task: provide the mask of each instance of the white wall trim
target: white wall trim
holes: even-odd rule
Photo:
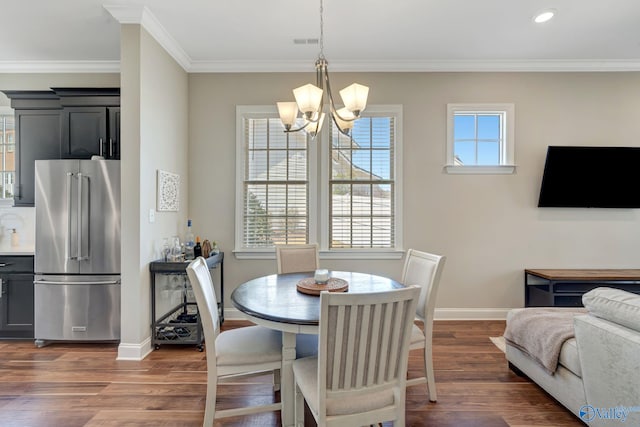
[[[0,73],[120,73],[120,61],[0,61]]]
[[[147,355],[151,353],[152,349],[151,344],[151,337],[147,337],[143,342],[138,344],[132,343],[121,343],[118,347],[118,355],[116,360],[125,360],[140,361],[144,359]]]
[[[389,61],[331,62],[331,71],[336,72],[625,72],[640,71],[640,60],[602,59],[604,60],[582,60],[490,61]],[[149,12],[136,23],[141,24],[176,61],[189,73],[277,72],[314,72],[314,61],[270,61],[236,60],[194,61]],[[108,61],[0,61],[0,73],[56,73],[119,72],[119,60]],[[104,7],[113,14],[113,5]]]
[[[140,24],[169,54],[187,73],[191,67],[192,60],[180,45],[162,25],[148,8],[142,5],[104,5],[103,7],[121,24]]]
[[[450,60],[418,61],[371,61],[349,62],[331,61],[330,67],[333,72],[503,72],[607,72],[640,71],[640,60],[612,59],[600,60]],[[188,71],[192,73],[221,72],[314,72],[313,61],[273,61],[233,60],[219,60],[217,61],[191,61]]]
[[[436,308],[435,313],[434,320],[505,320],[508,312],[512,308],[442,308],[440,309]],[[224,313],[225,320],[247,320],[246,316],[241,312],[235,308],[225,308]]]

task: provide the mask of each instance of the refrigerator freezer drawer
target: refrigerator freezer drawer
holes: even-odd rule
[[[63,284],[41,283],[36,281],[34,285],[34,295],[35,315],[34,324],[36,340],[93,341],[108,341],[120,339],[120,284]]]

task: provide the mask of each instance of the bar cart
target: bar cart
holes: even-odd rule
[[[203,350],[204,338],[196,302],[186,271],[190,261],[176,262],[152,261],[149,266],[151,277],[151,295],[152,345],[156,350],[165,344],[173,345],[178,344],[195,344],[199,351]],[[224,320],[224,300],[223,265],[224,253],[220,252],[205,259],[210,270],[218,298],[218,309],[221,324]],[[220,271],[217,275],[215,270]]]

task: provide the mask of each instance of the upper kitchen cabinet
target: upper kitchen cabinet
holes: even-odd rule
[[[52,88],[56,94],[60,96],[60,102],[62,106],[62,125],[61,158],[78,159],[90,159],[93,155],[101,156],[107,159],[120,159],[120,107],[120,88]]]
[[[34,206],[34,176],[35,160],[64,159],[90,159],[94,154],[109,159],[120,159],[120,88],[53,88],[49,91],[2,90],[11,101],[11,106],[15,111],[16,171],[16,180],[14,188],[14,206]]]
[[[11,101],[11,107],[15,109],[15,150],[16,154],[15,171],[14,206],[34,206],[34,172],[35,160],[55,159],[60,158],[60,144],[62,132],[62,108],[58,97],[55,93],[48,91],[3,91]]]

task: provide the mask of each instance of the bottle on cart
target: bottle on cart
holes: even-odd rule
[[[187,226],[187,233],[186,233],[184,246],[185,260],[194,260],[194,246],[195,248],[194,235],[192,229],[192,223],[191,219],[188,219]]]
[[[196,258],[200,256],[202,256],[202,248],[200,242],[200,238],[198,235],[196,238],[196,242],[194,248],[194,258]]]

